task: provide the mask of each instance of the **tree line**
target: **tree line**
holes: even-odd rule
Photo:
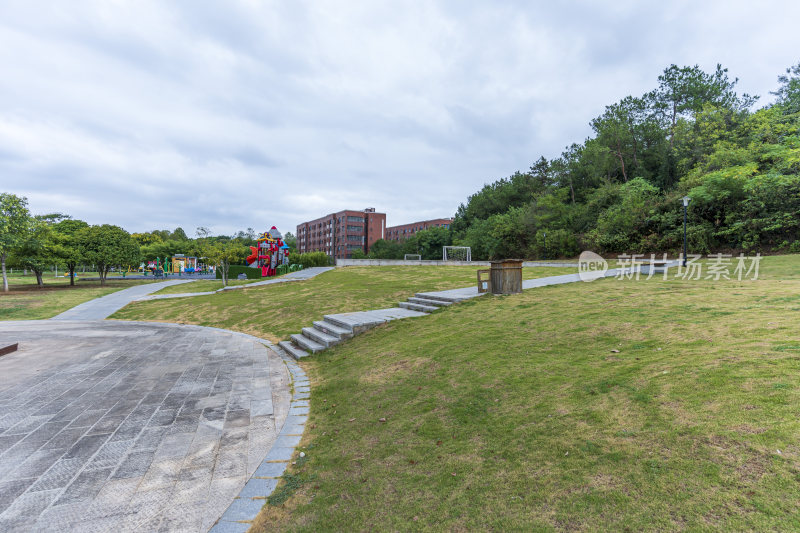
[[[257,236],[252,227],[231,236],[212,236],[206,227],[197,227],[195,238],[190,238],[182,228],[130,234],[121,227],[107,224],[92,225],[63,214],[31,215],[26,198],[7,193],[0,193],[0,266],[2,273],[4,293],[8,291],[7,265],[28,269],[36,275],[38,286],[43,286],[42,275],[54,266],[61,266],[69,273],[70,285],[75,285],[75,271],[82,265],[89,265],[98,271],[101,285],[105,285],[108,273],[115,267],[138,267],[143,262],[160,258],[164,260],[178,254],[200,257],[206,264],[216,267],[222,274],[223,284],[227,283],[228,266],[242,261],[250,252],[249,246],[255,246]],[[285,241],[293,248],[296,239],[288,232]]]
[[[443,245],[470,246],[475,259],[569,257],[587,249],[602,253],[680,252],[683,236],[682,196],[690,196],[687,233],[690,249],[695,253],[775,251],[800,252],[800,175],[800,63],[779,76],[775,103],[754,110],[758,97],[735,92],[738,79],[732,79],[720,64],[710,73],[697,66],[668,66],[658,78],[656,87],[642,96],[628,96],[606,107],[603,113],[591,121],[593,136],[567,147],[559,157],[549,160],[541,156],[530,168],[484,186],[459,206],[448,233],[426,229],[402,244],[378,241],[371,249],[371,258],[401,258],[404,253],[422,253],[424,258],[439,259]]]

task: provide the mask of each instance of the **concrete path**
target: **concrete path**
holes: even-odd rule
[[[242,285],[229,286],[213,291],[204,292],[182,293],[157,295],[143,295],[134,301],[142,301],[162,299],[183,298],[197,296],[210,295],[221,292],[241,289],[268,285],[296,281],[300,281],[310,279],[322,273],[333,269],[335,267],[311,267],[306,269],[288,274],[281,277]]]
[[[195,280],[170,280],[134,286],[130,288],[121,290],[96,299],[85,302],[54,317],[50,320],[103,320],[118,310],[143,296],[170,286],[190,282]]]
[[[579,273],[570,274],[523,280],[522,285],[523,290],[540,287],[570,283],[582,281]],[[474,286],[456,289],[419,293],[419,296],[439,297],[453,298],[455,301],[469,299],[489,293],[478,293],[477,284]],[[613,277],[619,275],[618,269],[612,269],[597,277]]]
[[[274,487],[301,435],[307,409],[308,387],[295,386],[295,402],[290,407],[289,376],[286,365],[276,353],[252,337],[210,328],[139,322],[111,322],[28,321],[0,323],[0,340],[19,340],[20,350],[0,358],[0,498],[0,532],[43,531],[206,531],[226,513],[216,530],[244,526],[233,521],[245,508],[256,511]],[[272,459],[267,455],[271,447],[279,456]],[[283,425],[291,414],[291,427]]]

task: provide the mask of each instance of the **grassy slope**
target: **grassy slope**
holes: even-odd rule
[[[349,267],[327,272],[307,281],[271,285],[183,299],[175,299],[134,303],[114,314],[111,318],[137,320],[153,320],[221,327],[276,340],[283,339],[322,318],[325,314],[391,307],[420,291],[455,288],[476,284],[476,269],[472,267]],[[536,267],[523,269],[523,276],[529,278],[570,273],[573,269]],[[199,281],[189,285],[193,291]]]
[[[215,291],[224,287],[221,280],[198,280],[188,284],[181,284],[166,287],[153,294],[175,294],[193,292],[206,292]],[[245,285],[263,280],[235,280],[228,280],[228,286]],[[171,277],[168,279],[181,279],[179,278]]]
[[[9,278],[10,293],[0,292],[0,320],[29,320],[50,318],[83,302],[109,294],[116,291],[146,282],[140,280],[122,281],[109,281],[102,288],[99,281],[79,281],[76,285],[71,287],[68,280],[48,278],[44,278],[45,288],[40,288],[35,285],[35,278],[31,284],[29,277],[19,279]]]
[[[284,506],[266,506],[253,530],[398,530],[545,529],[636,530],[695,529],[799,529],[800,471],[800,386],[796,383],[800,365],[800,257],[764,259],[761,282],[601,281],[537,289],[510,297],[484,297],[428,316],[388,324],[303,362],[313,379],[311,418],[303,442],[307,456],[290,469],[302,487]]]

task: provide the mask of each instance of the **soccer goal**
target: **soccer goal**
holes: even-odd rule
[[[419,254],[405,254],[404,256],[404,260],[421,260],[421,255]]]
[[[471,261],[471,248],[467,246],[443,246],[443,260],[446,261],[450,260],[463,261]]]

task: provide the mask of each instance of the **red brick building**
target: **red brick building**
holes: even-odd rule
[[[408,224],[400,225],[386,228],[386,240],[390,240],[402,242],[408,239],[418,231],[429,229],[435,227],[449,228],[449,227],[453,220],[449,218],[441,218],[443,219],[438,219],[416,222]]]
[[[314,220],[297,225],[297,249],[300,253],[316,251],[322,251],[333,258],[349,258],[354,250],[359,249],[366,254],[374,243],[379,239],[385,238],[386,213],[376,213],[374,208],[368,208],[361,211],[346,210],[330,214]]]

